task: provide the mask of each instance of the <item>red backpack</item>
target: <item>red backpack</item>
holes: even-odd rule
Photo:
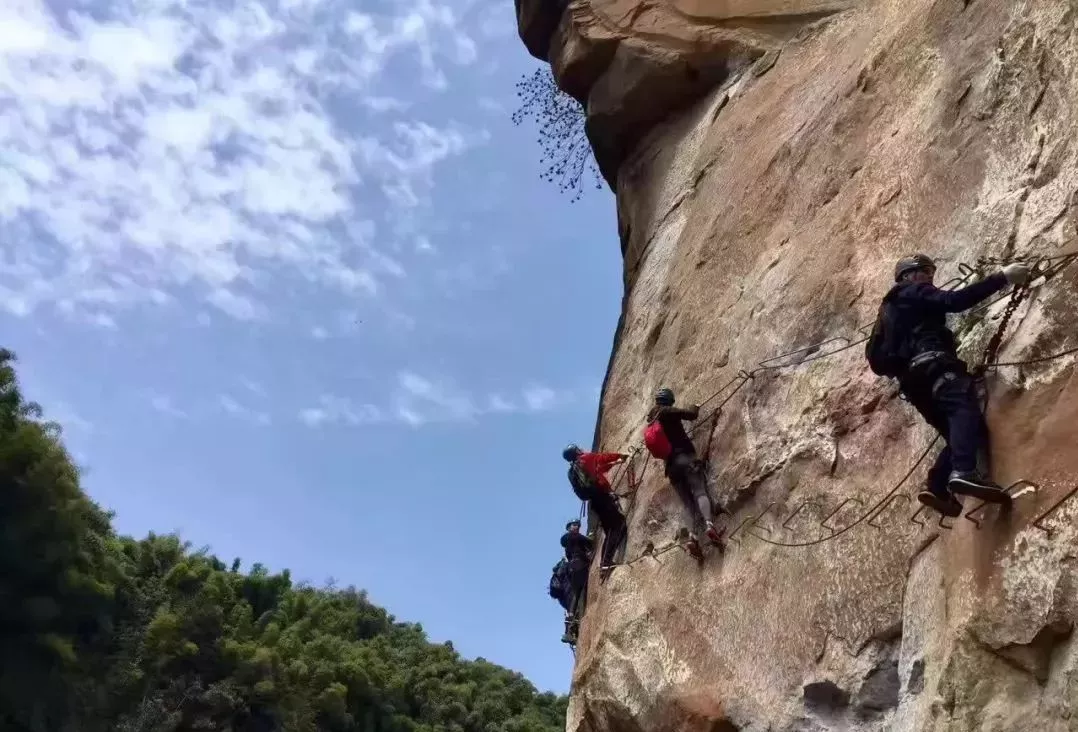
[[[645,429],[644,436],[644,443],[650,454],[656,458],[664,460],[668,458],[672,451],[672,447],[664,431],[660,422],[656,419],[649,423]]]

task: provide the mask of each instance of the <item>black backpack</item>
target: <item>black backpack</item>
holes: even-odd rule
[[[905,373],[910,358],[908,334],[903,333],[896,320],[896,307],[890,304],[890,293],[880,305],[875,323],[865,346],[865,355],[873,372],[881,376],[897,378]]]
[[[553,569],[548,590],[550,597],[557,599],[563,597],[568,588],[568,565],[563,558]]]
[[[568,476],[575,493],[580,500],[585,501],[593,500],[598,492],[598,488],[594,481],[587,474],[580,465],[579,462],[574,461],[569,467]]]

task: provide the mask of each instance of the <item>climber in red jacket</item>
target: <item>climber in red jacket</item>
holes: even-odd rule
[[[571,464],[568,473],[570,482],[578,498],[588,502],[589,510],[597,516],[604,532],[604,538],[601,563],[602,567],[611,567],[614,553],[625,537],[626,523],[606,474],[614,465],[625,460],[629,456],[618,453],[589,453],[574,444],[566,447],[562,454],[564,459]]]
[[[612,492],[612,487],[606,475],[613,467],[626,459],[626,455],[618,453],[580,452],[576,460],[584,471],[600,489],[608,493]]]

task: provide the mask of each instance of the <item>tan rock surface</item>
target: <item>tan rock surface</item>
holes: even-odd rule
[[[701,401],[777,354],[839,336],[816,356],[856,341],[888,286],[894,258],[916,249],[937,256],[943,281],[980,257],[1078,251],[1078,21],[1072,0],[866,0],[862,2],[647,2],[594,0],[589,4],[624,35],[588,91],[591,137],[616,181],[627,290],[622,323],[604,394],[598,435],[605,450],[638,444],[649,397],[659,385],[672,385],[683,402]],[[888,383],[867,371],[860,345],[817,360],[755,374],[722,408],[710,446],[712,485],[731,510],[733,539],[725,556],[711,552],[701,567],[677,549],[618,568],[601,586],[595,574],[577,655],[568,725],[569,732],[896,730],[1078,731],[1078,647],[1070,631],[1077,614],[1078,496],[1064,502],[1036,527],[1034,521],[1078,486],[1078,381],[1074,355],[992,373],[988,381],[995,476],[1004,483],[1026,478],[1040,485],[1003,515],[994,507],[949,529],[909,522],[927,460],[887,499],[934,437]],[[1073,262],[1022,304],[1009,323],[1000,357],[1004,362],[1036,358],[1078,346],[1078,262]],[[627,559],[638,559],[649,542],[661,549],[683,521],[681,506],[653,461],[630,502]],[[675,76],[702,63],[727,63],[726,71],[693,88],[698,101],[660,93],[628,55],[651,58],[642,66]],[[975,362],[998,324],[1004,302],[955,321],[965,356]],[[710,42],[731,32],[746,40],[745,62],[731,63],[730,47]]]

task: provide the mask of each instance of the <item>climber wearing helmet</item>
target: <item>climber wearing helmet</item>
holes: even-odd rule
[[[687,545],[691,554],[699,560],[702,556],[697,538],[700,528],[712,543],[722,547],[722,532],[714,526],[712,518],[717,512],[708,491],[704,464],[697,456],[695,447],[684,426],[684,422],[696,420],[699,416],[699,406],[684,408],[675,407],[675,394],[671,389],[664,387],[656,391],[654,404],[647,417],[647,425],[645,429],[645,444],[652,455],[665,461],[665,473],[682,501],[690,517],[691,531],[684,526],[678,533],[680,537],[687,537]]]
[[[575,643],[577,626],[584,609],[584,600],[588,576],[588,571],[593,545],[590,538],[580,533],[581,523],[580,519],[572,519],[566,525],[566,532],[561,538],[561,544],[564,549],[568,567],[569,601],[565,618],[566,628],[562,641],[568,643]]]
[[[956,339],[946,322],[946,315],[970,309],[1009,285],[1021,285],[1028,281],[1030,271],[1022,264],[1012,264],[978,282],[954,291],[941,290],[933,284],[936,266],[933,260],[924,254],[915,254],[898,260],[894,274],[895,284],[883,299],[875,327],[866,346],[866,355],[874,372],[898,379],[902,393],[930,425],[942,435],[947,443],[929,472],[926,487],[918,496],[919,502],[947,516],[959,516],[963,507],[954,495],[969,495],[988,501],[1003,502],[1008,498],[1001,488],[978,471],[978,453],[988,448],[988,432],[974,383],[967,366],[958,356]]]
[[[586,558],[591,554],[593,548],[593,544],[590,538],[586,535],[580,533],[581,523],[580,519],[574,519],[566,524],[565,529],[566,533],[561,537],[561,545],[565,552],[565,558],[571,562],[575,559]]]
[[[618,453],[602,453],[586,452],[574,444],[568,446],[562,453],[565,460],[571,464],[568,473],[570,482],[578,498],[588,502],[589,510],[597,516],[604,532],[604,537],[601,563],[603,567],[612,567],[613,555],[624,538],[625,530],[625,521],[617,502],[606,474],[614,465],[625,460],[628,456]]]

